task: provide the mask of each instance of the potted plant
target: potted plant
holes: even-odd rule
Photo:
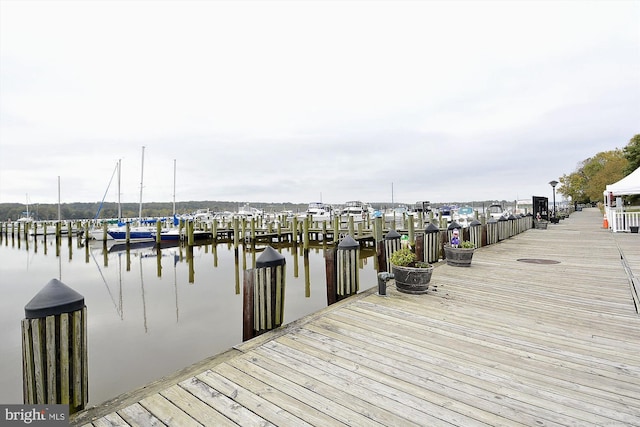
[[[473,243],[469,241],[462,241],[457,243],[446,243],[444,246],[445,257],[448,265],[460,267],[470,267],[475,247]]]
[[[425,262],[417,261],[417,255],[408,247],[404,247],[392,253],[390,257],[391,266],[395,281],[397,290],[404,293],[415,294],[422,294],[427,292],[434,267],[430,264]]]
[[[534,221],[534,228],[537,229],[547,229],[548,221],[547,221],[543,219],[542,218],[539,212],[538,212]]]

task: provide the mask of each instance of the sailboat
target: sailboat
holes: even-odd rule
[[[120,183],[121,159],[119,159],[113,172],[104,195],[95,216],[94,217],[94,221],[97,221],[99,217],[106,197],[114,177],[117,172],[118,190],[118,200],[117,204],[118,208],[118,222],[122,221],[121,220],[121,214],[120,191]],[[100,228],[94,226],[89,232],[87,238],[91,240],[96,240],[100,241],[113,239],[109,234],[105,234],[104,230]]]
[[[20,218],[16,220],[17,222],[22,223],[33,222],[34,220],[32,216],[29,212],[29,198],[27,193],[26,200],[26,212],[22,212],[22,214]]]
[[[139,220],[139,226],[129,227],[129,242],[153,241],[155,238],[154,233],[156,229],[146,226],[142,226],[142,200],[143,188],[144,166],[144,154],[145,148],[143,145],[142,150],[142,163],[141,172],[140,195]],[[121,218],[118,227],[107,229],[107,234],[113,239],[117,241],[127,241],[127,224],[121,223]]]
[[[174,227],[164,228],[160,231],[160,242],[173,242],[185,239],[186,237],[185,232],[178,227],[179,223],[175,210],[175,198],[176,176],[176,161],[174,158],[173,202],[173,223]],[[213,236],[210,232],[196,230],[192,232],[195,240],[210,238]],[[155,229],[152,233],[155,240],[157,236],[157,232]]]

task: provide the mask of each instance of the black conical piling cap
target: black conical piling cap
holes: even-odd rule
[[[492,217],[493,218],[490,218],[487,222],[487,223],[491,223],[493,224],[498,222],[498,220],[496,220],[496,219]]]
[[[455,221],[452,221],[448,227],[447,229],[450,230],[457,229],[461,229],[461,228],[460,224]]]
[[[386,235],[384,239],[387,240],[391,240],[400,239],[401,237],[401,236],[397,231],[392,229]]]
[[[270,246],[267,247],[260,256],[256,259],[256,267],[259,268],[267,267],[271,267],[279,265],[284,265],[286,261],[284,256],[279,253],[274,249]]]
[[[338,245],[338,249],[345,250],[357,248],[360,246],[358,242],[349,235],[346,236],[346,237],[342,239],[340,243]]]
[[[474,220],[469,224],[471,227],[480,226],[481,224],[482,223],[478,220]]]
[[[502,216],[497,220],[500,221],[508,221],[508,218],[504,217],[506,216]]]
[[[425,229],[425,233],[434,233],[439,231],[439,228],[435,225],[431,223],[429,223],[427,227]]]
[[[515,216],[512,214],[510,214],[508,218],[508,220],[513,220],[517,219],[516,216]]]
[[[47,283],[39,293],[35,295],[25,307],[25,317],[28,319],[39,318],[73,312],[84,308],[84,297],[80,294],[63,283],[56,279],[53,279]]]

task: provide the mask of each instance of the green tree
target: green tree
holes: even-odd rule
[[[563,175],[559,180],[561,184],[558,189],[558,192],[568,198],[578,203],[588,203],[591,201],[584,191],[586,179],[580,167],[578,170],[568,175]]]
[[[625,170],[625,176],[631,173],[640,167],[640,134],[636,134],[623,149],[624,155],[628,162],[627,168]]]
[[[624,172],[627,167],[629,162],[620,148],[612,151],[601,152],[592,157],[581,162],[577,170],[569,175],[563,175],[560,179],[561,186],[557,191],[567,197],[571,197],[575,202],[584,203],[601,200],[607,184],[616,182],[625,176]]]

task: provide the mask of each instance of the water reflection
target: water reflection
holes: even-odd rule
[[[14,237],[3,235],[0,242],[0,285],[5,296],[0,302],[0,337],[3,341],[0,356],[4,362],[0,367],[0,403],[22,403],[20,322],[24,315],[24,305],[48,282],[55,277],[84,296],[88,311],[90,404],[96,404],[141,386],[241,343],[243,336],[243,280],[246,270],[254,268],[266,245],[244,245],[234,246],[233,242],[207,242],[194,246],[186,246],[177,242],[173,245],[132,245],[128,248],[96,242],[87,244],[78,238],[44,236]],[[275,243],[270,246],[286,258],[286,283],[283,325],[327,306],[325,252],[332,244],[317,242],[305,249],[300,245],[289,243]],[[375,250],[367,248],[360,251],[359,267],[362,290],[376,286],[376,269]]]

